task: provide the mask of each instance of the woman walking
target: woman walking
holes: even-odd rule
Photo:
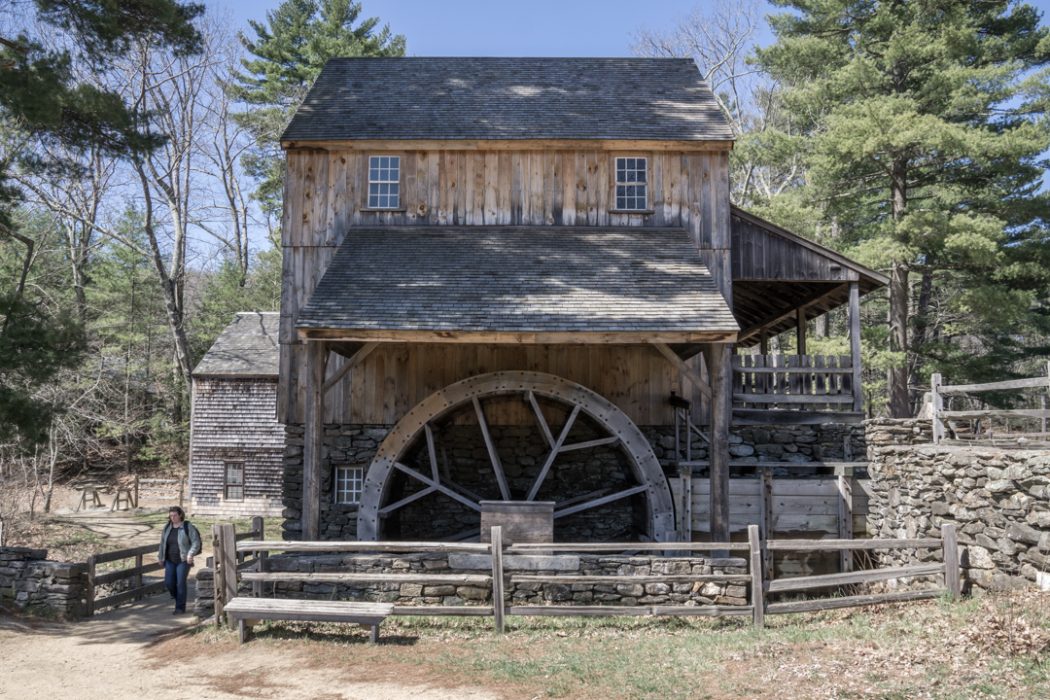
[[[193,565],[194,556],[202,551],[202,544],[199,532],[190,522],[186,521],[183,509],[173,505],[169,510],[169,520],[162,533],[158,557],[165,565],[165,586],[175,602],[174,614],[185,613],[188,571]]]

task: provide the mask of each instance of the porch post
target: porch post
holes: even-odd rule
[[[861,373],[860,317],[859,286],[858,282],[854,281],[849,284],[849,306],[850,340],[853,393],[853,411],[858,412],[863,411],[863,395]]]
[[[731,354],[729,344],[711,344],[709,354],[709,372],[712,391],[710,449],[710,529],[712,542],[728,542],[730,533],[729,522],[729,428],[732,405]]]
[[[797,325],[796,329],[797,349],[797,353],[800,357],[806,355],[807,330],[806,311],[804,306],[797,309]]]
[[[324,411],[324,382],[328,350],[327,344],[323,342],[308,342],[306,348],[306,395],[304,417],[303,480],[302,488],[301,535],[304,540],[317,540],[319,536],[319,527],[321,466],[323,455]]]

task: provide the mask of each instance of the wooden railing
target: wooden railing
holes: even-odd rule
[[[1015,437],[1050,438],[1047,428],[1047,421],[1050,417],[1050,409],[1048,399],[1050,395],[1050,362],[1048,360],[1044,376],[978,384],[958,385],[945,385],[939,372],[931,376],[931,390],[933,441],[937,445],[946,439],[948,426],[956,421],[970,421],[969,434],[976,438],[980,436],[981,431],[979,422],[1001,419],[1005,424],[1006,433]],[[951,397],[993,392],[1017,391],[1025,389],[1043,389],[1039,396],[1040,408],[1014,408],[1004,409],[984,407],[964,410],[945,410],[945,396],[951,402]],[[1009,422],[1012,417],[1021,425],[1022,430],[1011,430]],[[1028,430],[1023,428],[1032,427],[1037,424],[1039,430]],[[984,432],[987,436],[990,432],[985,426]]]
[[[955,599],[962,593],[955,526],[944,524],[941,538],[772,540],[762,538],[757,523],[747,528],[748,542],[521,543],[503,546],[501,527],[491,528],[491,543],[297,541],[242,541],[237,545],[232,525],[216,526],[215,624],[222,624],[222,603],[237,597],[240,581],[252,581],[256,586],[267,582],[317,582],[358,586],[407,583],[491,586],[491,605],[438,606],[394,605],[394,615],[492,615],[496,630],[502,632],[506,615],[605,616],[640,615],[669,616],[750,616],[756,626],[764,625],[765,615],[861,606],[947,596]],[[747,584],[749,592],[747,605],[506,605],[505,585],[541,583],[620,585],[662,583],[670,585],[713,581]],[[748,573],[587,575],[550,573],[504,575],[504,555],[571,553],[644,554],[670,559],[700,550],[722,556],[730,552],[742,553]],[[454,574],[425,571],[400,573],[344,572],[269,572],[264,556],[272,552],[313,554],[343,552],[466,553],[491,556],[490,574]],[[943,554],[940,562],[820,575],[776,578],[765,562],[768,551],[841,551],[939,548]],[[767,597],[826,589],[835,593],[843,586],[919,577],[940,577],[941,587],[846,596],[830,595],[769,603]],[[238,574],[237,555],[256,554],[254,570]]]
[[[735,404],[744,407],[751,407],[847,411],[860,411],[862,406],[859,367],[854,367],[850,355],[738,355],[733,357],[733,399]]]
[[[93,555],[87,559],[88,581],[86,596],[87,616],[93,615],[99,608],[119,605],[126,602],[137,601],[147,596],[164,590],[164,580],[146,582],[143,575],[164,569],[163,562],[156,560],[158,544],[150,544]],[[98,565],[131,559],[135,562],[131,567],[100,572]],[[99,588],[105,586],[114,586],[119,588],[127,585],[126,589],[100,597],[96,596]]]

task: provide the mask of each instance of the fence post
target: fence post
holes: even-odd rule
[[[959,555],[956,528],[954,524],[946,523],[941,526],[942,536],[943,559],[945,568],[945,585],[952,600],[959,598],[961,594],[961,581],[959,563]]]
[[[220,524],[214,524],[212,528],[213,568],[213,600],[216,626],[221,626],[224,603],[223,599],[224,591],[224,555]]]
[[[260,516],[254,516],[252,519],[252,525],[253,539],[260,541],[265,540],[264,527],[264,519]],[[265,571],[266,561],[269,552],[261,551],[255,552],[256,558],[256,569],[259,573]],[[263,581],[253,581],[253,595],[257,597],[261,597],[263,590]]]
[[[179,506],[184,508],[185,477],[180,477],[179,482]]]
[[[753,622],[756,627],[764,627],[765,604],[764,599],[764,580],[762,560],[762,542],[760,537],[758,524],[750,524],[748,528],[748,535],[750,559],[752,604],[753,610]]]
[[[839,539],[853,539],[853,500],[852,483],[853,467],[837,467],[835,471],[837,472],[838,503]],[[840,571],[844,573],[852,570],[853,552],[849,550],[843,550],[839,552],[840,564]]]
[[[139,486],[140,488],[139,480],[139,476],[137,473],[134,478],[134,500],[133,507],[138,509],[139,505]]]
[[[504,594],[502,526],[492,526],[490,533],[490,543],[492,566],[492,599],[495,629],[499,633],[503,633],[505,628],[504,621]]]
[[[764,542],[772,538],[773,514],[773,474],[771,468],[758,468],[760,480],[760,508],[759,537]],[[772,553],[763,547],[763,565],[767,571],[772,572],[773,568]]]
[[[945,428],[941,420],[941,414],[943,410],[943,398],[940,392],[940,388],[942,384],[942,378],[940,373],[933,373],[931,379],[931,408],[933,443],[938,445],[945,436]]]
[[[142,572],[143,562],[143,554],[140,553],[135,556],[135,561],[136,573],[133,579],[133,584],[137,592],[135,596],[135,600],[140,600],[144,597],[142,589],[143,583],[143,576]]]
[[[86,615],[89,617],[93,616],[95,609],[95,587],[96,565],[96,557],[93,555],[87,559],[87,582],[85,598],[86,606]]]

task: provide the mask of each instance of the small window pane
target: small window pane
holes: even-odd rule
[[[647,206],[647,159],[638,157],[617,157],[615,161],[616,180],[615,189],[616,208],[622,210],[645,210]]]

